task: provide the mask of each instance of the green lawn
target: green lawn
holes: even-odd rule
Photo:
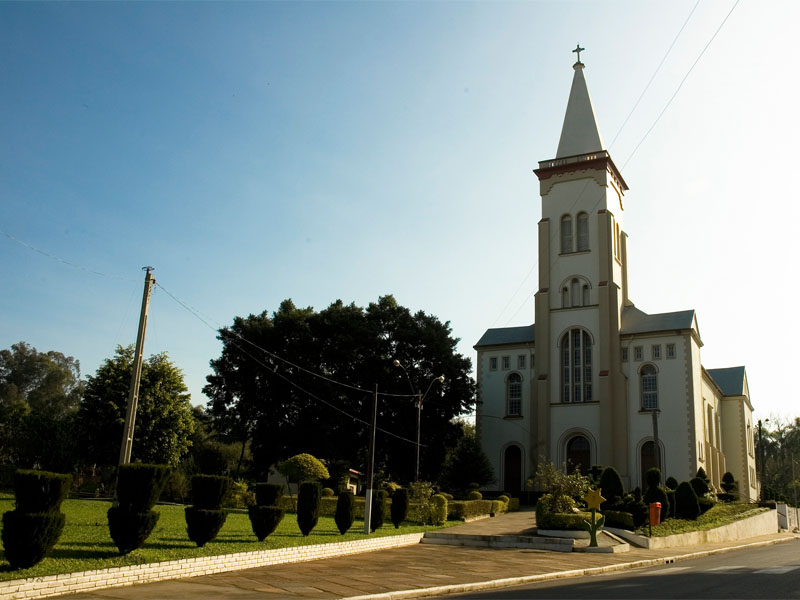
[[[31,569],[12,571],[4,560],[0,565],[0,580],[15,579],[203,556],[364,539],[363,521],[357,519],[349,533],[340,536],[332,517],[320,517],[318,525],[308,537],[303,537],[298,528],[295,515],[287,513],[277,530],[261,542],[256,541],[246,510],[232,509],[216,541],[209,543],[200,549],[187,537],[183,506],[156,506],[155,510],[161,514],[158,524],[143,547],[125,556],[120,556],[109,535],[106,514],[111,502],[87,500],[66,500],[61,507],[66,516],[66,525],[60,540],[48,557]],[[380,537],[427,531],[439,528],[406,523],[397,530],[388,521],[383,526],[369,537]],[[13,495],[0,494],[0,514],[13,509]]]
[[[719,502],[696,520],[668,519],[660,525],[652,527],[652,537],[659,537],[701,530],[707,530],[729,524],[738,520],[755,515],[770,509],[760,508],[751,504],[737,503],[725,503]],[[635,532],[641,535],[648,535],[648,526],[644,525]]]

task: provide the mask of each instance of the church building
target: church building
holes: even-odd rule
[[[535,295],[535,324],[525,326],[488,329],[476,343],[479,396],[476,421],[481,444],[494,469],[497,480],[492,489],[519,492],[542,459],[586,472],[592,465],[615,466],[628,490],[643,484],[645,470],[660,464],[663,476],[689,481],[702,466],[714,487],[719,490],[722,476],[728,470],[734,475],[741,498],[755,500],[757,493],[752,409],[744,366],[708,370],[702,365],[700,351],[703,344],[694,309],[651,315],[636,307],[629,297],[627,263],[629,247],[624,223],[627,183],[602,143],[579,54],[555,159],[542,161],[535,171],[540,183],[542,217],[538,224],[538,290]]]

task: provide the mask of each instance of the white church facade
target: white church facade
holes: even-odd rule
[[[476,419],[479,438],[498,478],[493,489],[519,492],[541,459],[577,466],[585,473],[592,465],[615,466],[628,489],[643,485],[643,472],[659,463],[663,474],[681,481],[692,478],[701,466],[718,490],[723,473],[730,471],[737,481],[739,494],[746,499],[756,499],[757,489],[752,409],[744,367],[705,369],[701,362],[702,339],[694,310],[649,315],[636,307],[628,296],[627,241],[624,224],[626,182],[603,146],[580,60],[574,66],[574,75],[556,158],[540,162],[535,172],[539,181],[543,215],[538,225],[539,288],[535,295],[535,323],[529,326],[488,329],[476,344],[479,397]]]

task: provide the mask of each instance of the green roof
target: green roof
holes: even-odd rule
[[[745,386],[746,377],[744,365],[735,367],[714,369],[707,369],[707,372],[726,396],[738,396],[745,395],[746,385]]]
[[[523,326],[488,329],[474,346],[476,348],[487,346],[504,345],[530,344],[534,343],[534,324]]]

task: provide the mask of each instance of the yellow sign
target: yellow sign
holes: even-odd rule
[[[600,510],[600,504],[606,500],[606,499],[601,496],[601,489],[595,490],[590,489],[584,499],[586,503],[589,510]]]

